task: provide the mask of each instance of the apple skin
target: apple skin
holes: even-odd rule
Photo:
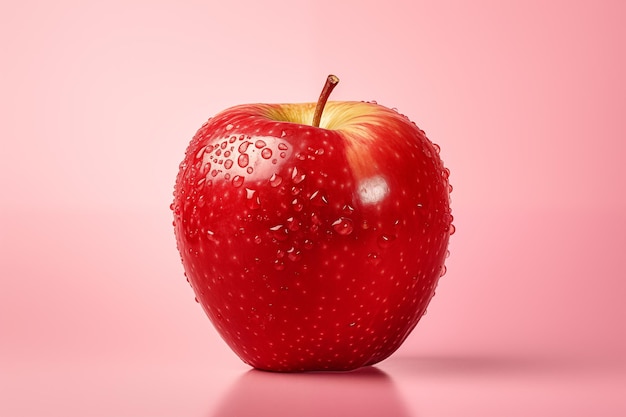
[[[445,270],[448,242],[454,229],[450,207],[448,173],[439,156],[439,147],[430,142],[419,128],[405,116],[374,102],[327,102],[319,127],[310,126],[316,103],[239,105],[226,110],[205,122],[190,142],[177,176],[173,204],[175,236],[187,279],[198,301],[223,339],[244,362],[255,368],[273,371],[344,371],[378,363],[397,350],[422,317]]]

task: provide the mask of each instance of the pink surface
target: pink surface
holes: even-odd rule
[[[217,4],[189,1],[30,2],[0,4],[1,207],[0,260],[0,416],[86,416],[374,415],[423,416],[458,415],[625,415],[626,370],[625,295],[626,200],[623,195],[626,125],[622,120],[626,108],[625,5],[617,1],[496,2],[244,1]],[[185,282],[174,244],[169,207],[174,179],[187,142],[207,117],[231,105],[247,102],[314,101],[329,71],[342,78],[333,99],[375,100],[412,117],[440,147],[452,175],[455,226],[448,268],[428,313],[397,354],[375,368],[348,375],[279,375],[249,371],[219,339]]]

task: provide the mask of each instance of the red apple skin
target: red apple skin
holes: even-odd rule
[[[223,339],[244,362],[255,368],[273,371],[345,371],[377,363],[395,352],[420,320],[432,298],[438,280],[444,273],[449,237],[453,230],[449,196],[448,172],[439,156],[439,146],[433,145],[413,122],[395,111],[371,102],[328,102],[320,128],[305,124],[316,104],[272,105],[264,104],[242,105],[227,109],[206,122],[191,140],[177,177],[173,205],[175,234],[185,272],[197,299]]]

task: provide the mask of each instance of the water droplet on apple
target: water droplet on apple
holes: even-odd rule
[[[279,156],[282,158],[285,158],[286,157],[286,153],[284,152],[280,152]]]
[[[255,147],[259,149],[266,147],[267,145],[265,141],[258,139],[255,143]]]
[[[282,177],[279,175],[275,173],[270,177],[269,181],[271,186],[274,187],[278,187],[282,182]]]
[[[272,157],[272,153],[271,149],[267,148],[264,148],[261,152],[261,154],[262,158],[266,159],[270,159]]]
[[[234,162],[230,159],[228,159],[224,162],[224,166],[226,169],[230,169],[232,167],[233,163]]]
[[[232,183],[232,185],[235,187],[240,187],[244,182],[244,177],[237,175],[233,178]]]
[[[302,202],[299,198],[295,198],[291,203],[294,209],[294,211],[298,212],[302,211],[304,206]]]
[[[284,151],[288,150],[288,146],[284,143],[279,143],[278,148],[279,150],[283,150]]]
[[[380,236],[379,236],[377,240],[377,243],[380,248],[385,249],[390,247],[395,239],[395,236],[384,234]]]
[[[278,271],[281,271],[285,269],[285,265],[284,262],[278,259],[274,261],[274,269]],[[287,288],[285,287],[281,287],[281,291],[283,288]]]
[[[287,228],[291,231],[298,231],[300,228],[300,222],[298,221],[293,217],[289,217],[287,220]]]
[[[244,168],[248,166],[249,162],[249,157],[247,154],[243,153],[238,158],[238,165],[242,168]]]
[[[339,234],[342,235],[348,235],[353,232],[354,227],[351,219],[343,217],[338,218],[340,219],[335,220],[332,224],[333,229]]]
[[[449,225],[448,233],[451,235],[453,235],[455,233],[456,229],[454,225],[452,224]]]
[[[453,188],[451,184],[448,184],[448,193],[451,193],[453,190]]]
[[[234,126],[232,124],[228,124],[225,129],[228,131],[233,129]]]
[[[254,238],[254,242],[255,244],[259,244],[262,243],[262,240],[260,236],[256,235]]]
[[[342,207],[342,212],[346,215],[350,215],[354,212],[354,208],[351,205],[347,204]]]
[[[258,194],[256,190],[254,190],[246,188],[246,204],[248,208],[253,210],[255,209],[259,209],[261,205],[260,199]]]
[[[382,260],[379,254],[375,252],[371,252],[373,253],[369,253],[367,257],[367,261],[368,263],[374,265],[372,266],[376,266],[380,264]]]
[[[302,173],[298,171],[297,167],[294,167],[292,173],[292,180],[294,184],[299,184],[304,181],[305,177],[306,179],[306,174]]]
[[[238,148],[239,153],[243,154],[244,153],[246,152],[248,148],[251,143],[252,142],[246,141],[245,141],[241,143]]]
[[[272,235],[276,240],[281,241],[285,241],[288,237],[288,229],[286,228],[282,225],[278,225],[270,228]]]
[[[309,250],[313,248],[313,246],[314,246],[312,241],[308,239],[306,239],[303,244],[304,249]]]
[[[447,270],[447,267],[444,265],[442,265],[440,275],[440,277],[442,277],[446,274]]]
[[[317,190],[311,195],[310,199],[311,203],[316,206],[323,206],[328,204],[328,200],[326,196],[323,191]]]
[[[253,167],[248,167],[246,170],[246,171],[248,174],[252,174],[254,170]]]
[[[287,251],[287,255],[288,259],[294,262],[296,262],[300,260],[302,256],[300,251],[297,250],[293,247],[292,247],[288,250]]]

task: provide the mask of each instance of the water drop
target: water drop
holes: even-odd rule
[[[232,183],[232,185],[235,187],[239,187],[243,184],[244,180],[244,177],[237,175],[233,178]]]
[[[451,184],[448,184],[448,193],[451,193],[453,190],[453,188]]]
[[[248,167],[246,170],[246,171],[248,174],[252,174],[254,170],[253,167]]]
[[[444,265],[442,265],[440,275],[440,277],[442,277],[446,274],[447,270],[447,267]]]
[[[276,271],[281,271],[285,269],[285,265],[283,261],[277,259],[274,263],[274,269],[278,270]],[[281,290],[285,288],[286,290],[286,287],[281,287]]]
[[[444,168],[442,174],[445,179],[448,179],[450,175],[450,170],[448,168]]]
[[[288,146],[287,145],[283,143],[279,143],[278,148],[280,150],[284,150],[282,151],[288,150]]]
[[[286,133],[283,129],[281,132],[281,137],[285,137],[286,135]]]
[[[293,218],[295,217],[289,217],[287,220],[287,228],[291,231],[298,231],[300,228],[300,222],[295,219]]]
[[[282,177],[280,176],[275,173],[270,177],[269,181],[271,186],[274,187],[278,187],[282,182]]]
[[[432,145],[435,150],[435,151],[438,155],[440,152],[440,146],[438,144],[434,143]]]
[[[245,141],[241,143],[238,148],[239,153],[243,154],[244,153],[246,152],[248,148],[251,143],[252,142],[246,141]]]
[[[302,211],[304,206],[301,200],[297,198],[295,198],[291,203],[294,209],[294,211],[298,212]]]
[[[284,152],[280,152],[279,156],[282,158],[285,158],[286,157],[286,153]]]
[[[224,166],[226,169],[230,169],[232,167],[233,163],[234,162],[230,159],[228,159],[224,162]]]
[[[257,140],[255,143],[255,147],[259,149],[263,148],[267,146],[266,142],[262,140]]]
[[[210,230],[207,230],[206,235],[208,240],[212,242],[217,243],[217,239],[214,232]]]
[[[301,252],[292,247],[287,251],[287,255],[288,259],[294,262],[296,262],[300,260],[302,256],[301,257]]]
[[[384,249],[389,248],[395,239],[395,236],[387,235],[388,234],[384,234],[380,236],[379,236],[377,240],[378,246]]]
[[[266,159],[270,159],[272,157],[272,153],[271,149],[267,148],[264,148],[261,152],[261,154],[262,158]]]
[[[227,145],[228,147],[228,143],[227,141],[223,141],[220,145],[220,147],[222,150],[226,149]]]
[[[343,235],[348,235],[353,232],[354,227],[351,219],[343,217],[340,217],[340,218],[333,222],[332,225],[333,228],[338,234]]]
[[[292,173],[292,179],[295,185],[296,184],[300,184],[306,178],[306,174],[302,173],[299,172],[297,168],[298,167],[294,167]]]
[[[354,208],[348,204],[347,204],[342,207],[342,212],[347,215],[349,215],[353,213],[354,212]]]
[[[448,233],[451,235],[453,235],[455,233],[456,229],[454,225],[452,224],[449,225]]]
[[[278,225],[270,228],[272,235],[276,240],[281,241],[285,241],[288,237],[288,229],[287,229],[282,225]]]
[[[228,131],[233,129],[234,126],[232,124],[228,124],[225,129]]]
[[[326,205],[328,204],[328,200],[325,194],[319,190],[317,190],[311,195],[310,200],[312,204],[319,207],[320,206]]]
[[[246,193],[247,207],[250,209],[259,209],[261,205],[260,199],[258,194],[256,190],[254,190],[246,188]]]
[[[254,238],[254,242],[255,244],[259,244],[262,243],[262,240],[260,236],[256,235]]]
[[[307,239],[307,240],[304,241],[303,247],[308,250],[312,249],[313,247],[313,243],[312,241]]]
[[[238,165],[243,168],[247,167],[249,163],[249,157],[246,153],[242,154],[238,157]]]
[[[368,254],[367,259],[368,263],[372,264],[372,265],[376,266],[380,264],[382,260],[379,254],[375,252],[373,252]]]

